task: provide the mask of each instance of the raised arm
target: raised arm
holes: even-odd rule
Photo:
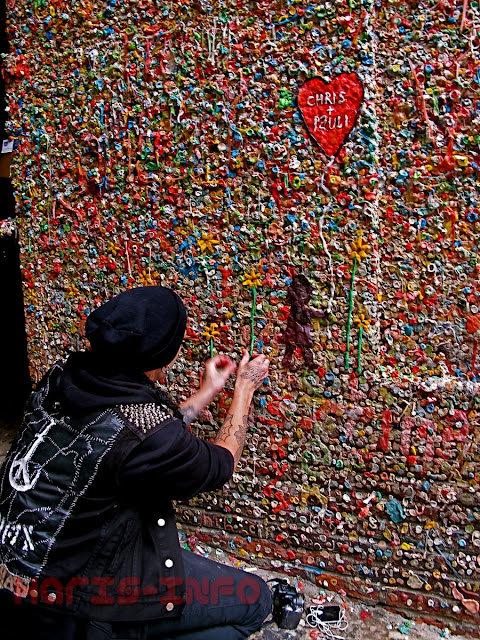
[[[205,370],[199,390],[179,405],[180,412],[182,413],[184,422],[188,425],[192,423],[205,407],[207,407],[216,396],[224,387],[228,379],[236,369],[236,363],[226,355],[218,354],[205,362]]]
[[[248,351],[244,350],[243,356],[238,368],[233,399],[225,420],[216,437],[215,443],[227,449],[232,453],[236,467],[242,454],[248,428],[250,424],[249,414],[254,392],[260,387],[264,380],[268,376],[269,362],[265,355],[260,355],[251,360]]]

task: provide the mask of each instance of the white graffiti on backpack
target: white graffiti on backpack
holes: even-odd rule
[[[46,435],[55,423],[53,420],[43,428],[34,438],[26,453],[21,457],[15,457],[12,462],[9,473],[9,480],[11,485],[15,490],[23,492],[32,489],[35,485],[41,472],[41,468],[37,470],[34,475],[30,475],[29,464],[36,450],[44,440]]]
[[[34,547],[32,539],[33,529],[33,525],[28,525],[11,522],[4,517],[0,517],[0,541],[2,545],[8,544],[11,546],[19,546],[18,542],[22,542],[22,551],[30,550],[34,550]]]

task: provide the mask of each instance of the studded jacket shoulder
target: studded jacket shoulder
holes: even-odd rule
[[[171,413],[164,407],[153,403],[148,403],[146,404],[136,404],[118,405],[117,408],[129,422],[137,427],[145,434],[153,428],[157,427],[163,423],[168,419],[172,417]]]

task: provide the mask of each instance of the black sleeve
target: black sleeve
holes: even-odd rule
[[[124,462],[118,476],[121,487],[125,488],[129,494],[143,495],[158,491],[162,498],[186,500],[200,493],[219,488],[230,478],[234,470],[234,459],[230,451],[213,443],[203,440],[192,434],[183,422],[176,419],[157,431],[137,445]]]

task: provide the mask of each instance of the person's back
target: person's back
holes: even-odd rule
[[[248,353],[243,357],[231,408],[214,444],[193,436],[185,422],[185,415],[190,422],[223,387],[236,365],[224,355],[208,361],[200,390],[178,408],[154,384],[165,379],[165,367],[176,359],[185,330],[186,316],[181,300],[172,291],[155,286],[126,291],[93,312],[87,321],[86,332],[93,346],[90,352],[71,354],[66,363],[53,366],[31,397],[21,431],[0,473],[0,593],[14,624],[23,626],[25,634],[34,629],[36,638],[92,638],[99,632],[105,637],[163,637],[170,632],[179,638],[244,638],[259,627],[271,608],[270,592],[262,580],[209,561],[180,549],[171,502],[222,486],[232,474],[242,450],[247,425],[246,418],[253,393],[268,372],[268,362],[263,356],[249,363]],[[209,578],[208,608],[195,597],[203,578]]]

